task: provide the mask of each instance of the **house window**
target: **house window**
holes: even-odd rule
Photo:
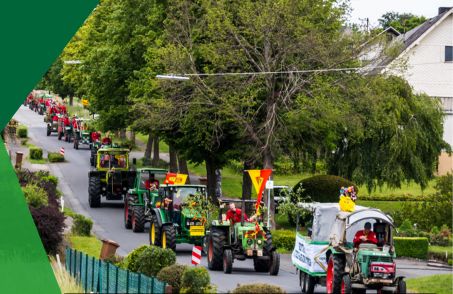
[[[445,62],[452,62],[453,60],[453,46],[445,46]]]

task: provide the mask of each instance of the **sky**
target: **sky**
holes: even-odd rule
[[[384,13],[392,11],[402,13],[411,13],[420,16],[422,15],[428,18],[430,18],[438,14],[438,7],[453,7],[453,0],[350,0],[350,6],[352,7],[351,18],[351,22],[356,23],[361,23],[359,19],[364,19],[369,18],[371,27],[375,27],[378,26],[378,20]]]

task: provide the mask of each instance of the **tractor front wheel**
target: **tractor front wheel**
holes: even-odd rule
[[[89,178],[89,206],[92,208],[96,208],[101,206],[101,185],[100,178],[96,176]]]
[[[207,249],[208,268],[211,270],[222,270],[223,266],[223,248],[226,243],[226,234],[222,231],[217,229],[213,229],[210,234],[208,238],[208,245],[207,243],[208,251]]]
[[[151,221],[149,234],[150,244],[151,245],[157,246],[161,246],[161,229],[159,226],[156,216],[153,216]]]
[[[132,227],[132,218],[130,209],[129,204],[128,198],[126,195],[125,199],[124,208],[124,224],[126,229],[131,229]]]
[[[231,250],[232,249],[225,249],[223,255],[223,269],[224,273],[229,274],[232,272],[233,258],[233,254]]]
[[[341,294],[348,294],[352,293],[351,282],[350,276],[346,274],[346,275],[343,276],[341,286]]]
[[[316,285],[316,278],[309,275],[302,271],[300,271],[300,284],[302,292],[303,293],[309,294],[313,294],[314,293],[314,289]]]
[[[143,206],[136,206],[131,210],[133,211],[132,218],[132,228],[133,232],[142,232],[144,231],[145,219],[145,210]]]
[[[166,249],[167,248],[176,251],[176,233],[175,228],[171,225],[167,225],[162,228],[161,237],[161,244],[162,248]]]
[[[278,275],[280,263],[280,256],[276,251],[272,251],[271,255],[270,256],[270,266],[269,271],[270,275]]]
[[[398,282],[397,289],[397,293],[400,294],[406,294],[406,282],[402,279],[401,278]]]
[[[326,280],[326,287],[327,293],[341,293],[342,278],[344,271],[344,261],[343,256],[342,256],[335,254],[331,254],[328,261],[328,264]]]

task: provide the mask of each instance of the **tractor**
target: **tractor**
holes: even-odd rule
[[[73,129],[71,124],[67,125],[64,124],[65,117],[64,116],[60,116],[58,120],[58,131],[57,129],[58,136],[58,140],[61,140],[64,136],[64,140],[67,142],[71,142],[72,132],[73,134]]]
[[[59,115],[54,114],[49,116],[51,117],[47,123],[47,136],[50,136],[53,132],[58,133],[58,130],[60,118],[62,118],[62,116],[58,114]],[[55,116],[59,119],[54,121],[52,118]]]
[[[101,206],[101,197],[104,197],[108,200],[123,200],[129,188],[133,187],[136,171],[129,169],[129,149],[117,148],[100,148],[97,153],[97,157],[96,168],[88,173],[89,181],[89,186],[88,190],[89,198],[89,204],[92,208]]]
[[[93,142],[93,140],[90,145],[90,165],[94,167],[96,165],[98,154],[98,150],[102,148],[120,148],[121,146],[110,141],[109,143],[103,143],[101,139],[99,139]],[[91,138],[91,134],[90,132],[90,136]]]
[[[91,137],[91,133],[90,131],[86,129],[86,120],[82,119],[78,118],[80,119],[77,119],[77,126],[80,126],[79,127],[73,130],[73,140],[74,144],[73,145],[74,149],[78,150],[80,145],[86,145],[91,149],[92,140]]]
[[[300,285],[303,293],[313,293],[317,284],[326,285],[326,293],[366,293],[367,289],[376,290],[380,293],[406,293],[406,285],[403,277],[396,275],[395,254],[392,235],[393,219],[379,210],[360,206],[356,206],[354,213],[340,211],[338,203],[315,203],[307,205],[307,209],[312,209],[313,215],[312,227],[308,231],[308,236],[304,236],[298,232],[296,236],[296,242],[292,256],[292,261],[298,270]],[[373,230],[377,238],[377,244],[365,243],[355,246],[352,242],[355,233],[362,228],[365,222],[373,223]]]
[[[205,185],[170,185],[164,184],[159,187],[159,195],[154,207],[150,209],[151,214],[150,221],[150,230],[149,234],[150,244],[153,245],[176,250],[176,244],[186,243],[203,246],[206,230],[207,220],[209,216],[207,206],[207,190]],[[137,206],[133,211],[136,213],[142,214],[145,208]]]
[[[220,204],[219,211],[219,219],[213,221],[210,227],[206,241],[208,266],[210,270],[222,270],[229,275],[232,272],[234,260],[240,260],[253,259],[254,268],[256,272],[267,272],[271,275],[278,275],[280,263],[280,256],[272,242],[272,236],[270,231],[263,223],[261,216],[254,222],[244,220],[244,213],[241,213],[241,221],[236,223],[231,220],[227,220],[224,213],[225,203],[242,203],[242,208],[246,208],[246,203],[256,204],[256,200],[235,199],[227,200],[223,199]]]
[[[136,177],[134,182],[134,186],[129,189],[124,201],[124,224],[126,229],[131,229],[135,232],[143,232],[145,223],[151,221],[151,209],[155,207],[155,205],[158,200],[158,182],[153,182],[165,177],[168,171],[164,169],[148,168],[139,168],[136,173]]]

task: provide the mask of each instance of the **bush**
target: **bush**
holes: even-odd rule
[[[451,240],[451,238],[452,234],[450,229],[447,225],[443,225],[440,230],[437,226],[434,226],[431,230],[429,234],[430,242],[431,245],[448,246]]]
[[[55,152],[49,152],[48,154],[48,158],[49,162],[55,163],[56,162],[64,162],[65,160],[64,156],[59,153]]]
[[[175,264],[176,260],[176,255],[174,251],[170,249],[164,249],[156,246],[147,246],[139,256],[137,261],[138,265],[138,272],[142,273],[148,276],[156,276],[162,268]]]
[[[208,272],[205,267],[188,267],[184,272],[182,276],[181,285],[181,289],[180,293],[209,293],[212,289],[210,286],[210,277]]]
[[[173,293],[179,293],[181,287],[182,277],[184,272],[187,268],[187,266],[185,265],[178,264],[175,264],[162,268],[157,275],[157,278],[161,281],[165,282],[173,287]]]
[[[41,148],[33,147],[29,149],[29,153],[30,159],[37,160],[41,160],[43,156],[43,152]]]
[[[407,220],[404,220],[400,227],[398,229],[398,236],[405,237],[414,237],[419,236],[419,234],[410,221],[406,219]]]
[[[444,262],[447,262],[452,259],[452,250],[451,246],[446,247],[438,246],[430,246],[428,250],[428,259],[432,259]]]
[[[32,207],[37,208],[48,205],[48,196],[46,192],[46,191],[39,187],[35,184],[28,184],[27,186],[23,187],[22,188],[27,204]]]
[[[286,293],[283,289],[277,286],[261,283],[255,283],[257,284],[252,284],[238,285],[238,287],[234,289],[231,293],[251,293],[249,294],[258,293]]]
[[[435,197],[434,195],[423,195],[415,196],[411,194],[407,194],[399,195],[387,194],[389,195],[382,195],[378,196],[374,195],[360,195],[360,200],[367,201],[431,201],[436,198]]]
[[[272,231],[272,240],[273,246],[274,246],[278,249],[285,249],[291,252],[294,248],[296,234],[294,231],[290,230],[274,230],[276,231]]]
[[[294,186],[293,190],[296,191],[300,190],[304,198],[310,197],[312,201],[321,202],[339,202],[340,188],[345,187],[354,186],[356,193],[358,193],[358,189],[356,185],[352,182],[348,180],[341,177],[330,175],[318,175],[302,180]]]
[[[44,247],[47,253],[54,255],[57,253],[63,238],[64,222],[65,218],[63,214],[57,208],[50,206],[43,206],[39,208],[30,207],[30,211],[36,227]]]
[[[147,245],[143,245],[139,247],[130,252],[126,257],[124,261],[124,264],[125,268],[131,271],[136,272],[138,271],[139,263],[139,257],[142,252],[148,247]]]
[[[399,257],[410,257],[422,259],[426,259],[428,255],[428,239],[424,237],[395,237],[394,242],[396,254]]]
[[[90,236],[91,234],[91,230],[93,225],[93,221],[90,219],[85,217],[85,216],[78,214],[76,214],[73,219],[74,221],[73,225],[71,230],[74,235],[83,236]]]
[[[448,263],[447,261],[448,265],[452,266],[453,264],[453,260],[452,259],[448,259]]]
[[[17,136],[20,138],[27,138],[28,136],[28,130],[26,126],[21,125],[17,130]]]

